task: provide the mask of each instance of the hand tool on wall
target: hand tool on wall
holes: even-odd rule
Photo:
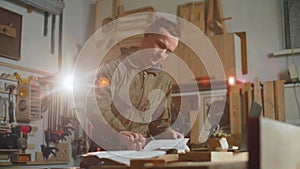
[[[20,148],[20,144],[18,136],[12,133],[6,132],[8,133],[0,133],[0,149],[18,149]]]
[[[31,133],[32,127],[29,125],[17,125],[17,126],[13,128],[13,133],[17,135],[18,136],[19,136],[20,145],[23,152],[24,152],[27,147],[27,136],[30,131]]]
[[[55,48],[55,42],[54,44],[55,40],[55,29],[56,15],[52,15],[52,19],[51,32],[51,54],[54,54]]]
[[[57,152],[60,150],[56,147],[48,147],[44,145],[41,145],[41,150],[44,158],[47,159],[48,159],[51,154],[55,156],[56,158],[56,152]]]
[[[15,122],[15,110],[14,103],[15,103],[13,95],[13,90],[17,87],[14,85],[8,85],[5,90],[8,90],[9,92],[9,98],[8,96],[9,102],[8,108],[9,116],[9,123]]]
[[[44,24],[43,35],[46,36],[47,36],[48,32],[48,21],[49,13],[48,12],[44,12]]]
[[[18,81],[18,84],[30,84],[31,80],[32,82],[33,76],[28,76],[27,79],[21,77],[21,75],[16,72],[15,71],[14,75]]]
[[[10,37],[15,38],[16,38],[16,29],[14,28],[12,23],[11,23],[7,26],[8,25],[4,25],[0,24],[0,34],[3,34]]]

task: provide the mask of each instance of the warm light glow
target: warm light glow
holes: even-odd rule
[[[231,76],[228,78],[228,84],[230,85],[234,85],[235,83],[235,77]]]
[[[102,87],[108,86],[110,82],[108,78],[104,77],[103,77],[99,79],[98,80],[98,84]]]
[[[69,75],[65,77],[64,82],[64,86],[67,90],[72,91],[73,89],[73,75]]]

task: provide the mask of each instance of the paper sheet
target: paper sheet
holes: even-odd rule
[[[183,138],[185,139],[174,139],[154,140],[150,141],[144,148],[142,151],[129,150],[117,151],[109,151],[91,152],[84,155],[82,156],[87,156],[94,155],[101,159],[105,159],[104,158],[108,159],[124,164],[128,166],[130,165],[130,160],[133,159],[138,159],[149,158],[158,157],[166,154],[166,152],[161,150],[173,149],[177,149],[178,151],[179,152],[185,150],[187,147],[188,138]]]
[[[104,158],[108,159],[130,166],[130,160],[133,159],[138,159],[149,158],[158,157],[166,154],[166,152],[164,151],[141,151],[129,150],[126,150],[122,151],[106,151],[94,152],[88,153],[82,156],[87,156],[94,155],[101,159],[105,159]]]
[[[179,153],[182,152],[188,148],[187,145],[186,145],[189,139],[188,138],[184,138],[182,139],[168,139],[156,140],[152,140],[146,145],[142,151],[160,150],[176,149]]]

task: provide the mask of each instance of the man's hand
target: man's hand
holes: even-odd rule
[[[158,139],[175,139],[184,138],[184,135],[174,130],[170,129],[169,129],[165,131],[159,135],[154,138]]]
[[[121,137],[122,141],[126,143],[128,149],[132,150],[136,150],[138,151],[142,150],[142,149],[145,144],[146,140],[141,134],[129,131],[120,131],[120,133],[125,137]]]

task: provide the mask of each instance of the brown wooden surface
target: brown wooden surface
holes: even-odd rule
[[[246,33],[247,32],[236,32],[236,34],[240,37],[241,41],[241,60],[242,70],[242,74],[247,74],[248,72],[247,51]]]
[[[190,111],[190,120],[191,124],[190,139],[190,143],[193,144],[198,144],[199,142],[199,137],[201,129],[200,122],[200,115],[198,111],[194,110],[192,111]]]
[[[97,1],[95,4],[95,11],[94,26],[94,32],[95,32],[99,29],[101,25],[99,24],[101,23],[99,19],[100,13],[100,8],[101,4],[100,6],[100,1]]]
[[[223,17],[224,19],[223,11],[222,7],[221,0],[215,0],[215,11],[217,18],[215,18],[219,21],[217,22],[220,22],[221,26],[219,29],[216,29],[216,34],[223,34],[227,32],[225,23]]]
[[[207,12],[206,17],[207,15],[206,19],[206,23],[207,23],[213,20],[214,18],[214,0],[210,0],[206,1],[208,2],[207,8]],[[206,24],[206,31],[205,29],[206,35],[210,36],[211,34],[211,29],[209,25],[210,24]]]
[[[258,77],[256,77],[254,78],[254,82],[253,86],[254,85],[253,89],[254,101],[255,101],[262,106],[263,106],[262,103],[262,97],[261,90],[260,81]],[[263,110],[262,111],[263,113]]]
[[[199,1],[201,2],[194,2],[178,5],[177,12],[178,12],[178,16],[192,23],[196,26],[202,31],[205,32],[205,2],[203,1]],[[183,27],[181,27],[183,31],[187,31],[188,27],[185,26],[187,25],[180,25]]]
[[[224,68],[225,77],[227,78],[231,76],[236,76],[236,67],[235,56],[236,58],[235,49],[235,44],[234,42],[235,38],[234,33],[227,33],[229,34],[219,35],[209,37],[219,55],[221,61]]]
[[[275,119],[275,115],[274,92],[274,86],[273,81],[265,81],[267,82],[263,82],[263,101],[264,113],[264,117],[271,118],[271,119]]]
[[[282,80],[278,80],[274,82],[274,86],[275,100],[275,119],[280,121],[285,122],[286,120],[285,106],[285,102],[284,85],[284,81]]]
[[[113,6],[112,15],[113,19],[117,19],[119,16],[119,12],[120,0],[113,0]]]
[[[170,163],[162,165],[159,165],[155,166],[155,165],[151,163],[145,164],[145,165],[144,169],[247,169],[247,162],[177,162],[173,163]]]
[[[240,90],[240,86],[238,85],[233,85],[235,86],[230,86],[229,97],[229,103],[230,121],[230,133],[233,134],[240,133],[242,132],[241,123],[241,105]]]

